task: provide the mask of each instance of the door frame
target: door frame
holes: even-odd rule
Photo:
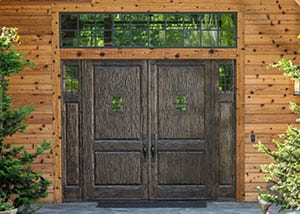
[[[54,186],[53,201],[58,202],[62,202],[62,162],[64,157],[62,155],[62,132],[61,123],[62,119],[61,86],[61,60],[106,59],[194,59],[198,60],[205,59],[232,59],[236,60],[236,177],[236,201],[240,202],[245,200],[245,119],[245,95],[244,91],[245,69],[245,52],[244,50],[245,38],[244,34],[245,30],[244,22],[245,10],[245,5],[239,3],[230,4],[230,8],[225,4],[215,4],[215,2],[187,2],[188,7],[180,7],[180,5],[169,2],[159,3],[154,12],[167,12],[171,11],[186,12],[192,11],[219,12],[233,11],[237,12],[238,25],[237,42],[237,48],[203,48],[199,49],[191,48],[151,49],[143,48],[122,49],[100,48],[81,49],[67,48],[63,49],[59,47],[59,42],[60,38],[59,33],[59,13],[64,11],[73,12],[103,12],[107,11],[107,3],[103,4],[92,4],[86,0],[87,3],[76,3],[72,4],[58,3],[52,4],[51,8],[52,24],[52,54],[53,86],[54,90],[53,95],[53,111],[54,119],[53,124],[54,134],[54,145],[53,152],[55,153],[54,158]],[[150,5],[140,2],[139,7],[129,5],[125,2],[118,2],[120,4],[110,7],[110,12],[130,11],[133,12],[146,12],[153,11],[152,5]]]
[[[146,122],[149,123],[146,127],[148,127],[147,134],[149,137],[147,138],[148,144],[147,142],[148,147],[147,152],[148,150],[148,154],[147,156],[149,160],[148,159],[146,170],[148,175],[148,184],[152,182],[149,182],[154,178],[150,175],[153,175],[153,173],[150,173],[151,169],[152,162],[150,160],[151,142],[151,122]],[[162,62],[167,65],[170,60],[144,60],[143,61],[146,61],[148,66],[147,70],[148,82],[147,80],[148,94],[148,102],[147,106],[151,104],[150,100],[149,100],[153,95],[149,96],[151,92],[151,87],[152,87],[149,83],[149,79],[151,83],[154,80],[150,80],[151,77],[150,72],[150,63],[155,61],[160,62]],[[77,62],[77,64],[79,64],[81,69],[85,68],[88,69],[92,63],[90,62],[92,61],[85,60],[81,62],[79,62],[75,60],[76,61],[63,61],[62,65],[63,64],[68,64],[73,62]],[[85,185],[86,184],[85,177],[82,177],[82,187],[83,200],[88,200],[89,198],[89,194],[87,189]],[[218,64],[213,62],[221,62],[224,60],[196,60],[198,61],[205,62],[209,62],[209,70],[213,69],[213,65]],[[211,193],[208,194],[212,196],[211,199],[216,199],[216,187],[213,189],[211,189]],[[147,187],[146,194],[148,194],[148,198],[151,199],[151,187]],[[84,174],[88,172],[90,170],[86,167],[82,167],[81,165],[82,169],[79,170]],[[87,160],[89,156],[87,151],[85,152],[81,158],[81,159],[85,159]],[[208,115],[213,114],[211,115],[216,114],[210,111],[211,106],[207,109],[206,115],[207,114]],[[63,175],[65,175],[65,168],[66,160],[63,160]],[[187,62],[188,61],[195,62],[195,60],[172,60],[170,61],[183,61]],[[210,96],[214,95],[214,91],[213,93],[210,89],[209,92],[211,94],[207,94],[204,96]],[[213,148],[209,149],[210,154],[216,153]],[[209,78],[212,79],[209,81],[212,81],[213,77],[213,72],[210,72]],[[215,169],[216,170],[219,168],[213,163],[211,167]],[[213,174],[209,176],[213,179],[211,180],[213,183],[217,183],[212,181],[216,178],[214,178]],[[63,141],[66,133],[65,130],[62,130],[63,134]],[[88,77],[86,75],[82,75],[83,79]],[[208,105],[215,105],[217,104],[213,102]],[[87,87],[90,85],[88,84],[83,86],[81,87]],[[82,114],[80,114],[80,120],[82,120]],[[208,124],[208,118],[204,121]],[[64,151],[66,146],[64,143],[63,145]],[[85,97],[89,94],[83,94],[84,96],[82,97]],[[131,60],[129,61],[136,62],[137,60]],[[237,174],[235,174],[235,179],[237,179]],[[110,61],[119,61],[117,60],[107,60]],[[90,133],[86,133],[84,135],[86,136]],[[147,117],[151,119],[151,115]],[[212,137],[216,137],[215,135],[211,135]],[[210,139],[214,141],[218,139]],[[65,155],[66,154],[63,150],[63,154]],[[141,62],[142,60],[139,60],[137,62]],[[83,138],[81,135],[81,142]],[[216,124],[212,124],[213,127]],[[84,149],[88,150],[88,147]],[[215,170],[211,170],[212,173]],[[65,179],[65,176],[63,176],[63,179]],[[236,67],[233,69],[236,70]],[[80,103],[83,100],[81,99]],[[80,72],[81,74],[84,72]],[[233,166],[236,167],[238,166]]]

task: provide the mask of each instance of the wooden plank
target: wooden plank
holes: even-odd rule
[[[245,188],[247,192],[251,192],[256,193],[258,191],[257,188],[259,186],[263,188],[265,191],[266,187],[266,182],[261,182],[257,183],[247,183],[245,184]]]
[[[281,25],[296,25],[300,23],[300,19],[298,14],[280,14],[276,13],[278,14],[256,14],[254,17],[253,14],[245,15],[245,24],[248,25],[254,25],[252,24],[259,25],[271,25],[271,26],[283,24]]]
[[[53,115],[51,114],[33,114],[29,115],[25,121],[26,124],[52,124],[53,120]]]
[[[252,34],[250,35],[245,35],[245,44],[275,44],[279,45],[286,44],[298,44],[299,40],[296,35],[292,36],[294,35],[275,34],[256,34]]]
[[[245,14],[249,15],[250,14],[256,14],[254,15],[261,14],[296,14],[300,13],[300,9],[298,5],[297,7],[296,4],[276,4],[272,3],[274,4],[247,4],[245,8]]]
[[[20,25],[18,26],[19,34],[22,35],[52,35],[52,31],[50,27],[48,26],[40,26],[36,27],[36,25],[32,26],[28,26]],[[14,27],[14,25],[6,25],[9,27]]]
[[[50,73],[46,73],[42,74],[40,73],[34,74],[30,74],[23,72],[25,73],[20,73],[15,75],[11,77],[11,82],[12,84],[27,85],[33,85],[37,86],[45,84],[48,84],[52,82],[52,74]]]
[[[275,44],[255,44],[245,45],[245,48],[246,54],[255,54],[259,55],[270,54],[283,54],[281,53],[288,54],[297,54],[299,48],[299,44],[279,44],[273,43]]]
[[[251,133],[247,133],[246,132],[244,141],[245,143],[245,151],[250,152],[257,152],[257,149],[254,149],[253,144],[254,146],[254,143],[262,142],[264,144],[273,144],[273,139],[275,140],[279,140],[278,133],[271,133],[267,134],[261,133],[254,133],[255,135],[255,142],[251,142]],[[246,148],[247,146],[247,150]]]
[[[271,68],[270,65],[262,64],[248,64],[246,65],[245,66],[245,75],[256,75],[254,76],[261,75],[283,75],[283,72],[280,70],[276,68]]]
[[[50,16],[34,16],[30,15],[22,16],[13,16],[1,15],[0,17],[1,23],[5,23],[5,25],[8,25],[13,26],[11,25],[18,26],[25,26],[29,27],[33,25],[36,26],[47,26],[51,25],[51,21]],[[6,13],[1,13],[4,14]]]
[[[261,183],[265,182],[264,176],[267,174],[261,173],[247,173],[245,176],[246,179],[245,180],[246,183]]]
[[[53,130],[52,124],[29,124],[25,132],[24,131],[24,135],[28,134],[39,135],[47,135],[52,134]]]
[[[297,117],[297,116],[291,113],[292,114],[265,114],[267,115],[256,113],[258,114],[245,115],[245,123],[250,124],[265,123],[263,124],[274,123],[294,123]]]
[[[261,166],[265,164],[257,163],[246,163],[245,167],[245,171],[248,173],[262,173],[262,171]]]
[[[10,4],[15,3],[20,4],[20,3],[24,4],[39,5],[44,4],[48,5],[46,4],[51,4],[53,2],[59,2],[76,3],[89,3],[93,0],[38,0],[40,1],[34,0],[12,0],[14,1],[8,0],[2,0],[3,3]]]
[[[249,84],[245,85],[245,94],[247,95],[251,95],[253,94],[258,95],[277,94],[287,94],[291,95],[295,92],[294,91],[292,87],[294,85],[290,84],[250,84],[252,85]]]
[[[235,11],[240,10],[241,6],[236,3],[230,3],[210,2],[188,1],[187,0],[181,1],[177,0],[164,2],[160,1],[152,2],[154,1],[125,1],[117,0],[115,1],[105,1],[97,2],[94,4],[67,4],[53,3],[53,10],[56,11],[80,12],[84,11],[95,12],[153,12],[192,12],[199,11],[200,8],[203,11]]]
[[[21,71],[17,74],[15,75],[24,75],[22,74],[31,75],[47,75],[48,73],[52,73],[53,70],[51,62],[50,64],[49,64],[45,62],[41,62],[37,63],[35,60],[35,66],[33,68],[22,70],[24,71]]]
[[[257,201],[258,192],[246,192],[245,197],[245,201],[250,201],[248,202],[253,201]]]
[[[29,94],[25,95],[21,94],[14,94],[14,96],[12,96],[12,100],[14,105],[18,105],[20,104],[25,105],[29,105],[34,104],[32,105],[38,104],[42,105],[43,104],[52,104],[52,97],[48,95],[43,95]]]
[[[35,163],[46,164],[53,164],[53,154],[47,153],[49,154],[45,153],[43,153],[37,157],[32,163],[35,164]]]
[[[296,6],[296,5],[295,1],[291,0],[275,0],[277,1],[271,0],[243,0],[243,3],[247,5],[246,6],[254,4],[257,5],[274,5],[272,6],[281,5],[289,5]]]
[[[17,133],[11,137],[6,138],[5,141],[5,142],[13,144],[28,144],[33,145],[37,144],[38,145],[42,143],[44,139],[45,140],[52,142],[53,142],[53,135],[51,134],[41,136],[39,135],[25,135],[22,133]]]
[[[246,148],[248,153],[261,153],[257,150],[259,149],[254,146],[256,144],[251,143],[247,143],[249,144],[246,144],[245,148]],[[268,148],[272,150],[277,150],[276,144],[273,141],[275,138],[272,138],[270,142],[260,142],[263,144]],[[278,134],[276,138],[276,139],[279,139]]]
[[[10,89],[8,93],[11,94],[48,94],[48,95],[53,93],[52,85],[46,84],[38,84],[22,85],[15,83],[10,85]]]
[[[256,152],[254,153],[246,153],[245,156],[245,160],[246,164],[253,163],[263,164],[267,163],[271,163],[273,160],[272,158],[263,153],[260,153]]]
[[[281,74],[275,75],[271,75],[257,74],[255,75],[245,75],[245,83],[246,85],[251,84],[251,85],[262,84],[266,84],[270,85],[274,84],[278,85],[276,84],[290,85],[292,82],[289,77],[286,77]]]
[[[77,49],[60,49],[60,53],[61,59],[115,59],[169,59],[216,59],[214,58],[223,59],[235,59],[237,55],[237,51],[234,49],[209,49],[205,48],[201,49],[197,48],[190,48],[186,49],[182,48],[167,49],[163,48],[151,49],[140,48],[136,49],[133,48],[129,49],[108,49],[97,48],[91,49]]]
[[[50,95],[41,95],[29,94],[31,95],[25,94],[15,94],[12,96],[13,106],[15,108],[16,108],[20,105],[24,106],[27,105],[33,105],[34,107],[34,112],[32,113],[39,114],[45,114],[52,113],[52,107],[53,103]]]
[[[245,127],[245,132],[248,133],[252,133],[252,132],[256,134],[256,133],[271,134],[277,134],[284,133],[286,130],[288,126],[286,123],[281,124],[277,123],[278,124],[246,124]]]
[[[287,103],[280,104],[270,103],[268,104],[263,103],[259,104],[247,104],[245,107],[245,114],[255,114],[259,113],[264,114],[282,114],[286,113],[287,114],[291,112],[291,111],[289,108],[289,104]]]
[[[32,169],[36,172],[43,173],[54,174],[54,168],[52,163],[41,163],[43,164],[37,163],[35,163],[31,165]],[[50,185],[49,189],[53,189],[53,185]]]
[[[51,48],[51,44],[49,45],[50,44],[44,45],[26,45],[22,44],[17,48],[18,52],[26,52],[26,54],[31,54],[31,52],[34,52],[36,54],[46,54],[50,52],[52,47]]]
[[[278,54],[274,55],[270,54],[271,55],[267,55],[261,56],[263,55],[257,55],[253,54],[245,55],[245,64],[247,65],[251,64],[260,65],[266,66],[270,64],[275,63],[280,59],[282,58],[290,60],[293,60],[291,61],[295,63],[293,64],[297,64],[300,58],[299,56],[295,55],[289,55],[282,53],[283,54]]]
[[[27,45],[38,45],[36,46],[43,45],[51,45],[52,43],[52,37],[49,35],[22,35],[20,41],[21,39],[21,44],[26,46]]]
[[[287,35],[291,35],[291,36],[299,34],[298,25],[285,25],[287,26],[281,25],[274,26],[266,25],[256,25],[252,24],[254,25],[246,25],[245,28],[245,35],[267,35],[276,35],[280,34]]]
[[[61,59],[60,57],[59,40],[59,14],[56,12],[52,12],[52,29],[53,33],[52,40],[52,50],[51,54],[53,71],[54,75],[53,76],[53,82],[54,92],[52,97],[53,101],[52,108],[53,106],[53,130],[55,138],[53,151],[55,155],[54,156],[55,175],[54,178],[54,202],[60,202],[63,200],[62,189],[62,140],[61,142],[62,136],[62,132],[61,127],[62,121],[61,114],[62,110],[61,95],[61,67],[60,63]]]
[[[280,104],[288,104],[289,102],[290,101],[294,99],[294,97],[293,95],[283,94],[270,94],[268,95],[250,95],[246,96],[245,100],[245,104],[273,104],[271,103]]]
[[[245,125],[244,116],[245,109],[244,100],[245,100],[244,95],[245,68],[244,64],[245,58],[244,52],[239,50],[236,61],[237,65],[236,66],[236,85],[237,89],[236,94],[236,149],[236,201],[245,201],[245,187],[244,183],[245,183],[245,159],[244,129],[244,123]],[[244,47],[244,31],[245,31],[243,22],[244,18],[244,7],[242,10],[238,15],[238,26],[239,24],[238,37],[240,38],[238,41],[238,47]]]

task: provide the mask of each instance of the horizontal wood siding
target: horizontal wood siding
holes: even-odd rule
[[[300,33],[299,29],[300,21],[300,7],[292,0],[245,0],[245,43],[244,47],[245,57],[245,201],[251,201],[256,200],[257,194],[256,186],[260,185],[265,186],[264,181],[264,174],[261,172],[260,165],[271,161],[268,157],[263,154],[257,152],[250,140],[251,133],[254,133],[256,137],[256,143],[260,141],[268,145],[269,148],[275,149],[272,139],[278,139],[277,134],[286,132],[287,124],[295,124],[295,115],[289,110],[288,103],[290,100],[299,101],[293,94],[293,82],[286,77],[282,76],[282,72],[275,69],[268,68],[268,65],[275,62],[282,57],[293,60],[294,64],[299,64],[299,57],[297,57],[299,47],[298,43],[297,34]]]
[[[33,165],[34,169],[42,172],[54,183],[49,189],[49,196],[46,201],[62,201],[61,178],[61,139],[60,74],[60,59],[157,59],[161,58],[176,59],[223,59],[228,58],[237,59],[237,181],[237,200],[255,201],[257,196],[256,186],[264,184],[263,175],[260,169],[260,165],[269,161],[267,157],[257,152],[250,140],[251,133],[256,134],[256,143],[260,140],[271,148],[275,148],[271,142],[280,133],[284,132],[288,124],[293,124],[296,116],[289,111],[288,104],[290,100],[298,101],[293,95],[293,83],[278,70],[267,68],[268,64],[273,63],[282,57],[293,60],[294,64],[299,64],[298,48],[299,48],[297,36],[300,24],[300,7],[292,0],[222,0],[177,0],[167,1],[133,0],[124,1],[120,0],[59,0],[55,1],[45,0],[41,1],[31,0],[0,0],[0,26],[18,27],[22,40],[19,50],[27,52],[30,59],[36,63],[35,68],[20,73],[12,78],[11,92],[15,106],[22,104],[35,104],[35,112],[26,120],[29,125],[27,132],[17,134],[6,141],[18,145],[24,144],[30,151],[44,139],[53,141],[53,148],[51,152],[42,155]],[[86,12],[91,11],[104,12],[176,12],[219,11],[237,11],[239,15],[239,40],[237,49],[198,49],[189,49],[185,50],[177,49],[139,49],[135,50],[125,49],[82,49],[64,49],[58,50],[58,11]]]
[[[21,36],[21,46],[17,47],[20,52],[27,52],[27,57],[37,65],[34,68],[29,70],[23,71],[11,78],[11,93],[14,106],[17,107],[20,105],[34,105],[35,109],[31,115],[26,120],[28,127],[25,133],[18,133],[6,141],[14,145],[24,145],[30,152],[45,139],[49,141],[54,145],[55,134],[53,124],[54,119],[53,110],[53,95],[54,91],[53,84],[52,47],[51,8],[51,4],[34,5],[22,4],[11,1],[7,4],[4,1],[0,3],[0,26],[17,27]],[[53,183],[48,190],[49,194],[47,199],[43,199],[43,201],[58,201],[54,196],[54,186],[55,168],[54,161],[55,149],[53,146],[52,150],[41,155],[36,159],[32,165],[33,169],[40,172]]]

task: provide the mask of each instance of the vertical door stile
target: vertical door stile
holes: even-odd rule
[[[141,137],[144,138],[143,141],[143,146],[145,150],[145,155],[143,155],[142,166],[143,164],[143,171],[141,175],[142,176],[141,181],[142,179],[143,189],[143,197],[144,199],[148,198],[149,190],[148,185],[149,187],[149,176],[148,178],[149,172],[148,163],[149,153],[148,144],[149,120],[149,98],[149,94],[148,96],[149,90],[148,86],[149,87],[148,83],[149,81],[148,63],[145,59],[142,62],[142,79],[141,84],[142,92],[141,96],[142,110],[141,121],[142,119]]]
[[[157,182],[157,178],[156,177],[157,171],[156,162],[152,162],[151,159],[152,159],[151,154],[151,135],[153,134],[157,135],[157,79],[156,66],[154,62],[155,61],[148,61],[148,65],[149,85],[149,99],[148,97],[149,103],[149,120],[148,141],[148,151],[149,156],[148,160],[149,166],[149,182],[150,180],[149,189],[149,196],[150,200],[155,198],[156,191],[155,187]]]
[[[83,160],[84,160],[83,165],[83,199],[86,200],[91,199],[93,195],[93,176],[90,175],[93,173],[94,164],[93,163],[94,155],[92,146],[93,146],[92,142],[94,138],[94,128],[93,130],[94,125],[93,92],[94,85],[93,78],[93,68],[89,61],[82,61],[82,84],[82,138]]]
[[[211,193],[211,198],[215,201],[218,197],[217,193],[218,171],[218,140],[219,136],[218,115],[218,93],[217,89],[218,85],[217,79],[218,75],[218,69],[216,61],[209,61],[209,66],[210,66],[209,70],[210,76],[209,74],[210,82],[209,94],[210,98],[209,99],[209,103],[210,109],[208,114],[210,118],[208,121],[210,121],[210,126],[211,126],[209,130],[214,130],[209,132],[210,143],[209,147],[211,156],[210,158],[211,178],[212,185],[211,188],[212,192]]]

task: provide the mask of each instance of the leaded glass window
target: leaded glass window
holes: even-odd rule
[[[77,65],[66,65],[64,66],[63,81],[63,87],[65,92],[77,92],[79,89],[79,66]]]
[[[223,48],[234,48],[237,44],[237,26],[236,13],[232,12],[226,12],[222,13],[60,13],[60,47],[113,47],[118,48],[122,47],[127,48],[169,48],[184,47],[188,48],[195,47],[206,48],[210,47]]]
[[[218,85],[219,93],[225,94],[229,94],[233,93],[234,89],[234,65],[233,63],[231,64],[219,64],[218,71]]]

